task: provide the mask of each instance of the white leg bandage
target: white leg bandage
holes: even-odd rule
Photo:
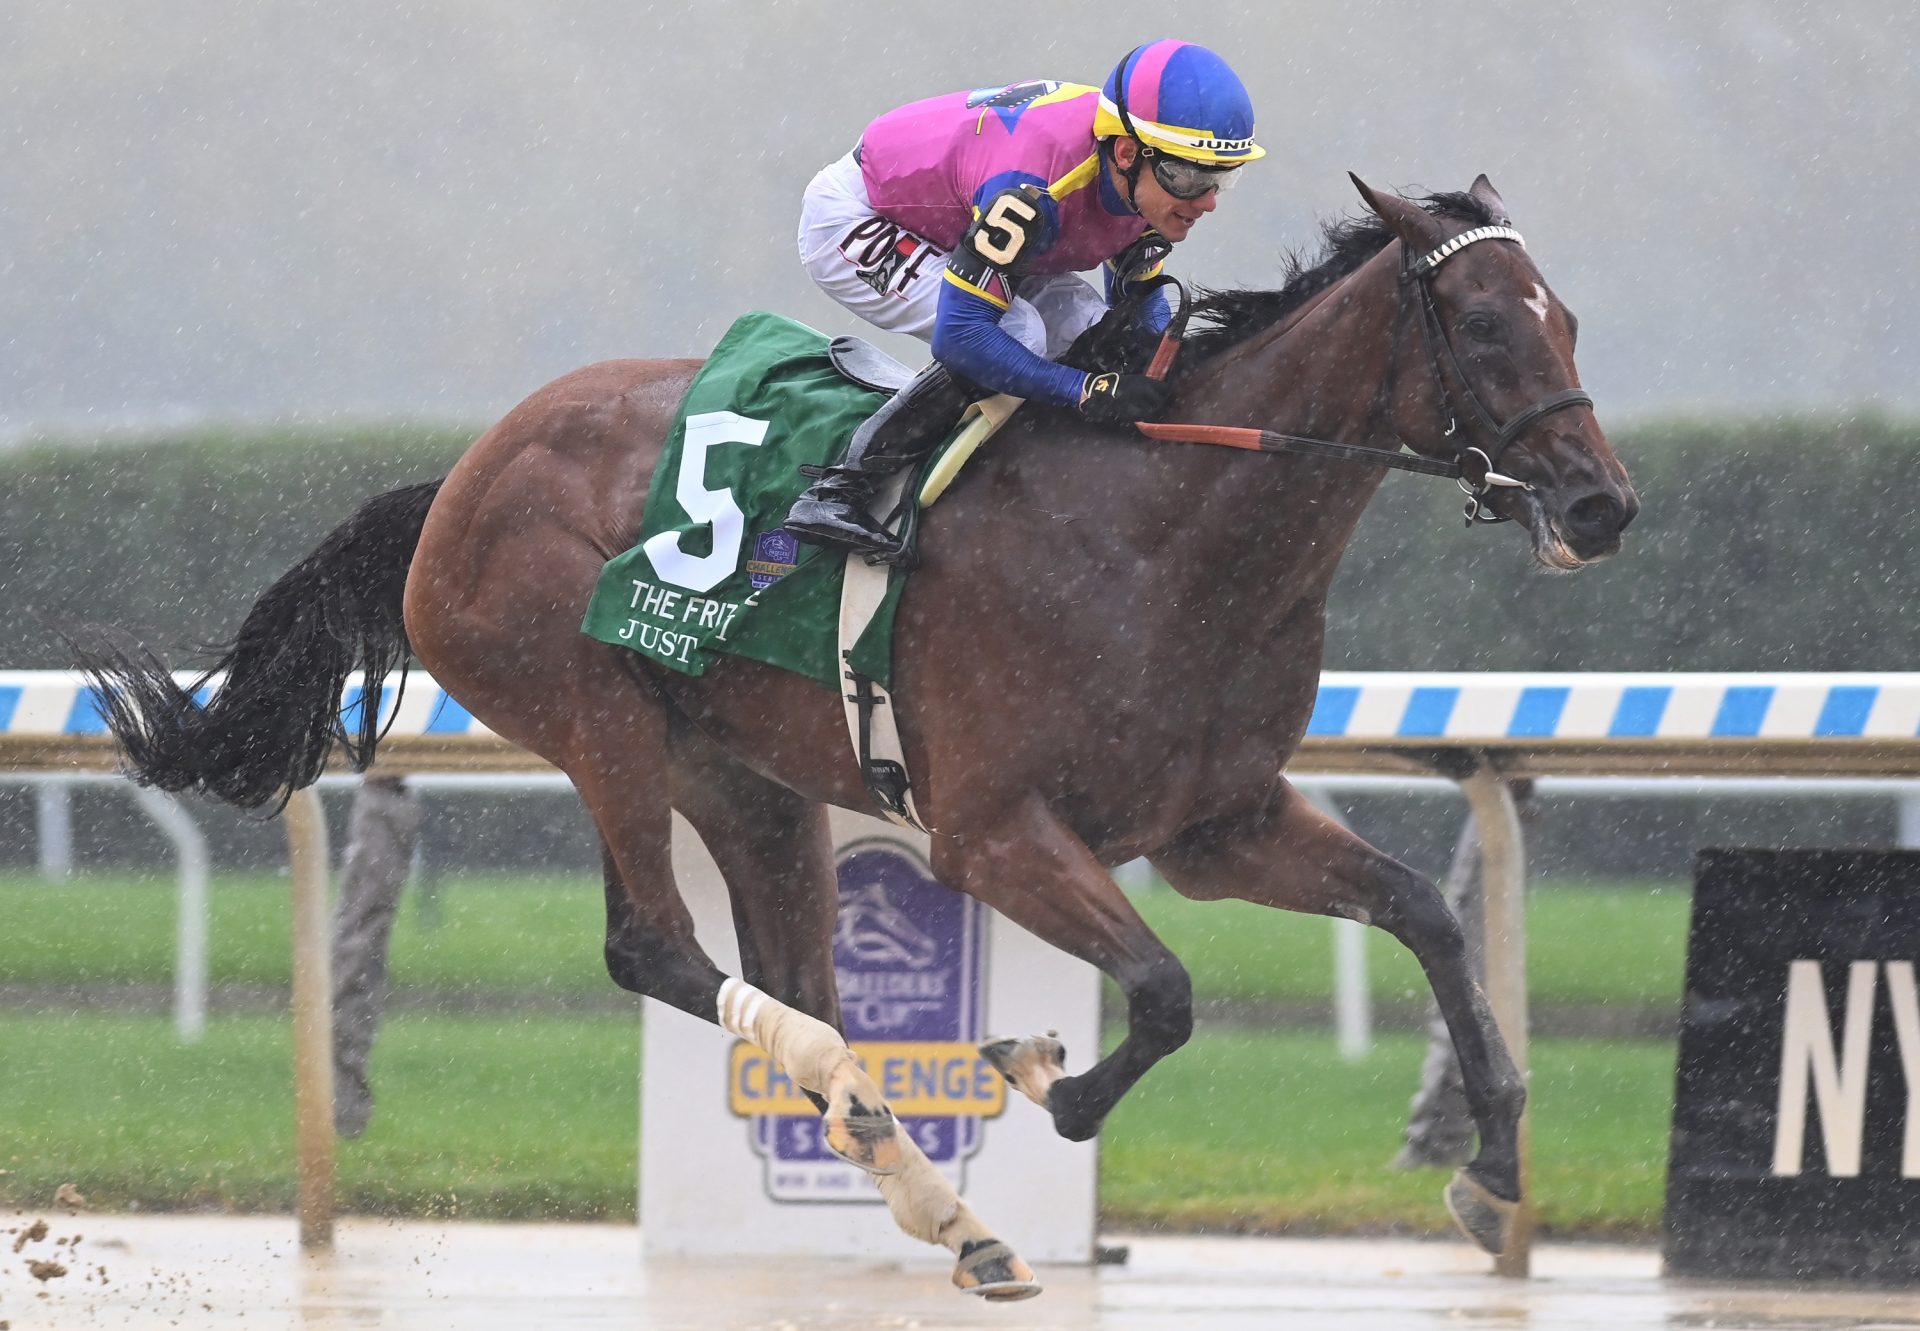
[[[898,1226],[912,1237],[945,1247],[957,1254],[965,1243],[992,1237],[987,1228],[912,1140],[911,1134],[903,1130],[899,1135],[903,1161],[899,1171],[891,1175],[873,1178]]]
[[[857,1061],[840,1034],[827,1024],[778,1002],[753,986],[736,978],[727,978],[718,992],[718,1023],[730,1033],[751,1041],[767,1052],[796,1084],[817,1094],[827,1095],[831,1076],[840,1065]]]
[[[794,1010],[740,979],[730,978],[723,982],[717,998],[718,1023],[727,1031],[764,1049],[796,1084],[817,1094],[827,1094],[830,1080],[842,1065],[852,1064],[858,1074],[857,1061],[838,1032],[821,1021]],[[874,1179],[900,1229],[917,1239],[946,1247],[957,1254],[966,1243],[991,1237],[990,1232],[960,1197],[949,1180],[936,1169],[905,1131],[897,1134],[902,1160],[897,1172]]]

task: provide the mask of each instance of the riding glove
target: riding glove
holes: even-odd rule
[[[1164,381],[1137,374],[1107,372],[1089,375],[1081,395],[1078,408],[1082,416],[1092,422],[1111,425],[1126,425],[1154,415],[1164,408],[1172,396],[1172,389]]]

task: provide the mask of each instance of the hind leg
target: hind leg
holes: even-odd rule
[[[892,1113],[834,1027],[811,1015],[821,1000],[802,994],[798,1008],[771,996],[749,981],[724,975],[691,940],[691,920],[676,890],[671,896],[676,913],[686,919],[687,935],[661,929],[657,918],[642,915],[615,855],[603,844],[607,917],[605,957],[610,977],[623,988],[657,999],[764,1047],[823,1114],[823,1137],[829,1149],[846,1161],[875,1173],[895,1173],[901,1168],[903,1140]],[[750,974],[766,971],[759,958],[743,947],[743,969]],[[825,1010],[834,1010],[830,988]]]
[[[1358,919],[1388,931],[1415,955],[1428,979],[1459,1056],[1466,1096],[1479,1133],[1479,1152],[1447,1188],[1447,1203],[1470,1238],[1496,1256],[1509,1244],[1521,1194],[1518,1136],[1526,1092],[1484,995],[1467,966],[1462,932],[1434,884],[1349,833],[1284,783],[1268,807],[1256,814],[1194,828],[1149,858],[1177,890],[1198,900],[1236,898],[1285,909]]]
[[[609,867],[607,960],[616,983],[719,1025],[765,1049],[797,1085],[828,1100],[827,1142],[851,1162],[878,1173],[899,1168],[896,1126],[880,1095],[834,1027],[719,971],[696,942],[693,921],[672,875],[667,704],[641,681],[616,670],[620,691],[590,710],[606,724],[585,729],[582,741],[550,757],[568,773],[600,832]]]
[[[856,1139],[854,1105],[885,1106],[833,1026],[718,970],[695,942],[691,918],[671,878],[668,706],[655,684],[629,671],[630,658],[579,633],[580,612],[607,556],[636,527],[645,495],[649,449],[632,447],[633,412],[660,427],[684,383],[670,376],[595,398],[591,381],[624,374],[615,366],[556,386],[474,447],[449,477],[427,521],[408,581],[406,623],[413,647],[434,678],[495,733],[544,757],[569,775],[596,823],[609,865],[609,965],[617,981],[709,1020],[765,1049],[798,1086],[843,1105],[844,1140]],[[1002,1245],[968,1240],[958,1197],[906,1137],[894,1131],[879,1141],[899,1143],[899,1172],[880,1182],[896,1219],[919,1238],[954,1243],[962,1258],[956,1281],[983,1294],[1035,1293]],[[772,977],[779,962],[770,951],[763,974]]]
[[[747,984],[721,990],[721,1004],[752,1004],[759,993],[836,1027],[841,1019],[831,951],[839,897],[826,809],[751,771],[688,726],[674,731],[673,803],[700,834],[728,886]],[[1024,1298],[1040,1291],[1031,1269],[979,1219],[905,1132],[894,1133],[892,1115],[876,1097],[871,1103],[884,1118],[894,1171],[874,1179],[898,1225],[916,1238],[948,1248],[958,1259],[952,1279],[961,1290],[997,1300]],[[856,1145],[867,1104],[856,1095],[847,1100],[815,1098],[825,1110],[829,1143],[844,1156]]]
[[[437,680],[493,732],[546,758],[569,776],[600,833],[607,870],[607,964],[616,983],[752,1039],[767,1051],[796,1084],[841,1106],[837,1139],[855,1163],[881,1170],[897,1167],[892,1119],[878,1093],[832,1026],[777,1001],[740,1002],[744,982],[724,975],[698,945],[692,919],[674,881],[671,860],[669,705],[653,682],[630,671],[616,650],[554,626],[515,644],[499,626],[447,615],[419,579],[409,587],[436,610],[431,618],[416,619],[415,646]],[[510,648],[501,650],[494,639],[509,638]]]
[[[671,802],[699,834],[727,886],[744,979],[779,1000],[836,1027],[841,1024],[837,984],[832,961],[832,942],[838,907],[833,848],[824,808],[751,771],[676,714],[670,720]]]

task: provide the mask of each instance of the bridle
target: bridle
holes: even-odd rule
[[[1460,420],[1444,366],[1450,366],[1460,392],[1489,440],[1484,444],[1465,444],[1453,460],[1441,460],[1332,441],[1249,428],[1190,424],[1139,423],[1136,428],[1148,437],[1173,442],[1209,443],[1260,451],[1306,454],[1455,479],[1468,498],[1464,513],[1469,526],[1510,520],[1494,512],[1487,500],[1496,488],[1534,489],[1532,484],[1498,471],[1498,465],[1508,446],[1541,418],[1572,406],[1594,406],[1584,389],[1568,389],[1537,401],[1502,423],[1493,416],[1475,390],[1448,339],[1432,288],[1433,273],[1449,258],[1479,241],[1504,240],[1525,246],[1521,234],[1507,225],[1488,225],[1463,232],[1416,259],[1403,242],[1400,282],[1416,289],[1431,372],[1449,423],[1442,437],[1454,437]],[[1148,373],[1161,378],[1172,365],[1190,306],[1183,289],[1181,309],[1169,325]],[[1404,320],[1405,301],[1395,323],[1396,333]]]
[[[1521,234],[1508,225],[1490,225],[1463,232],[1416,260],[1403,245],[1400,281],[1415,286],[1421,303],[1423,329],[1433,376],[1449,419],[1443,437],[1453,437],[1459,424],[1441,361],[1442,353],[1480,426],[1493,437],[1490,449],[1475,445],[1463,447],[1457,459],[1460,488],[1469,496],[1465,514],[1469,524],[1506,521],[1484,502],[1494,488],[1505,487],[1532,491],[1533,486],[1496,470],[1508,446],[1538,419],[1572,406],[1593,407],[1592,397],[1580,388],[1564,390],[1533,403],[1503,423],[1498,421],[1483,403],[1454,352],[1438,310],[1432,286],[1433,274],[1446,259],[1478,241],[1500,239],[1525,246]]]

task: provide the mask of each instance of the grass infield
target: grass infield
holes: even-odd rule
[[[1325,1033],[1202,1029],[1190,1045],[1156,1069],[1113,1114],[1101,1141],[1103,1219],[1112,1226],[1266,1232],[1384,1231],[1440,1234],[1450,1228],[1439,1199],[1442,1172],[1391,1170],[1422,1050],[1415,1036],[1386,1037],[1362,1063],[1341,1062]],[[341,1206],[362,1213],[480,1218],[625,1219],[635,1211],[638,1021],[615,1016],[470,1017],[406,1012],[391,1020],[374,1055],[378,1114],[364,1138],[338,1145]],[[291,1037],[285,1020],[255,1015],[216,1018],[199,1046],[180,1046],[163,1017],[84,1014],[19,1016],[0,1021],[0,1206],[45,1207],[61,1183],[73,1183],[100,1209],[292,1210]],[[1560,1233],[1649,1237],[1658,1223],[1673,1067],[1668,1047],[1543,1040],[1534,1046],[1536,1192],[1545,1226]],[[1040,1112],[1015,1099],[1008,1114]]]
[[[605,996],[611,991],[601,959],[603,912],[599,883],[578,879],[462,879],[435,884],[431,912],[412,888],[399,916],[392,951],[392,981],[402,988]],[[1675,1007],[1681,995],[1689,890],[1685,885],[1549,886],[1535,888],[1527,911],[1532,1002]],[[0,944],[0,984],[171,983],[176,903],[170,882],[162,878],[98,877],[56,887],[25,877],[0,877],[6,933]],[[1193,973],[1197,998],[1245,1001],[1326,1000],[1333,982],[1329,921],[1233,901],[1195,903],[1158,888],[1132,895],[1135,906]],[[289,979],[289,896],[285,878],[221,878],[211,889],[210,977],[213,982],[285,986]],[[1376,929],[1368,934],[1369,981],[1377,999],[1425,1001],[1427,986],[1408,952]]]
[[[163,1016],[59,1009],[61,994],[108,984],[170,983],[174,898],[165,879],[86,879],[64,886],[0,878],[0,981],[15,995],[0,1027],[0,1205],[42,1206],[68,1181],[104,1208],[291,1210],[290,1034],[283,1016],[216,1013],[200,1046],[181,1047]],[[1114,1113],[1102,1138],[1102,1206],[1108,1225],[1264,1232],[1447,1232],[1439,1172],[1391,1170],[1423,1047],[1414,1035],[1384,1036],[1363,1062],[1341,1062],[1326,1031],[1203,1025],[1192,1044],[1154,1071]],[[615,1220],[634,1213],[639,1022],[630,1014],[398,1010],[387,1023],[373,1061],[378,1114],[364,1139],[339,1144],[341,1205],[356,1213]],[[1671,1044],[1537,1039],[1533,1047],[1535,1189],[1545,1227],[1563,1233],[1649,1238],[1658,1226],[1674,1065]],[[403,910],[393,950],[394,980],[408,990],[547,999],[611,994],[600,960],[600,898],[595,883],[466,880],[437,885],[437,927],[427,928],[416,892]],[[1679,996],[1688,893],[1648,887],[1538,889],[1528,908],[1533,1002],[1673,1007]],[[1234,903],[1191,904],[1166,891],[1145,891],[1135,904],[1193,971],[1200,998],[1255,1002],[1325,1001],[1332,977],[1327,922]],[[225,878],[212,891],[213,982],[284,987],[288,974],[285,880]],[[1376,933],[1369,942],[1372,990],[1383,1001],[1425,997],[1418,971],[1396,943]]]

